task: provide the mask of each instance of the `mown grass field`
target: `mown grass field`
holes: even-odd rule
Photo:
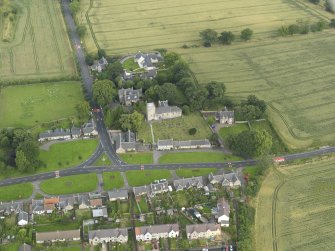
[[[218,170],[215,168],[197,168],[193,169],[180,169],[176,170],[176,172],[177,176],[185,178],[200,176],[208,175],[210,173],[214,173]]]
[[[28,198],[32,195],[33,191],[33,185],[30,183],[23,183],[21,184],[13,185],[0,187],[0,192],[1,190],[0,197],[0,201],[4,202],[6,201],[19,200]]]
[[[92,173],[90,174],[83,174],[57,178],[45,180],[46,181],[41,182],[40,187],[42,191],[48,194],[52,195],[65,194],[80,193],[87,192],[91,192],[95,190],[97,186],[98,182],[98,178],[97,178],[96,174]]]
[[[103,186],[105,190],[109,190],[122,188],[124,186],[124,182],[120,172],[105,172],[102,174],[103,178]]]
[[[147,185],[151,183],[155,180],[164,179],[168,179],[172,176],[169,170],[165,170],[161,169],[162,170],[138,170],[140,171],[135,170],[131,171],[127,171],[126,174],[127,179],[130,186],[140,186]]]
[[[76,115],[75,106],[84,100],[80,82],[70,81],[68,82],[63,82],[47,83],[13,86],[6,87],[0,89],[0,128],[7,127],[31,127],[40,123],[52,121]]]
[[[284,23],[293,23],[299,18],[320,19],[319,13],[326,14],[321,11],[316,11],[305,6],[314,7],[305,1],[306,5],[302,5],[300,1],[288,1],[272,0],[266,3],[260,0],[252,1],[243,0],[239,1],[224,1],[209,0],[205,2],[200,0],[186,1],[171,0],[143,1],[127,0],[119,2],[104,0],[83,1],[81,11],[77,16],[79,23],[86,25],[89,31],[85,39],[85,45],[89,52],[95,51],[98,46],[114,54],[135,53],[140,50],[150,50],[158,48],[180,48],[184,43],[190,46],[199,44],[199,32],[207,28],[215,29],[219,32],[229,30],[239,33],[243,28],[250,27],[255,31],[255,35],[260,39],[273,36],[276,30]],[[136,32],[141,29],[140,35]]]
[[[333,83],[335,66],[335,60],[332,56],[335,52],[334,41],[334,31],[328,31],[321,33],[297,36],[286,38],[280,38],[259,42],[242,43],[227,47],[198,48],[194,49],[180,50],[184,58],[188,60],[199,81],[204,83],[213,80],[221,80],[226,84],[228,96],[243,98],[252,93],[267,101],[269,118],[279,135],[290,148],[303,148],[313,145],[324,145],[333,143],[335,139],[335,133],[334,129],[335,121],[333,114],[335,107],[335,87]]]
[[[0,41],[0,78],[2,82],[9,80],[34,80],[69,77],[77,75],[75,63],[66,28],[61,11],[60,5],[58,1],[48,0],[21,0],[16,1],[19,7],[19,17],[15,29],[14,39],[10,42]]]
[[[98,144],[98,139],[87,139],[83,140],[79,140],[66,142],[61,142],[51,145],[48,151],[41,149],[39,158],[44,165],[44,171],[49,171],[61,169],[77,165],[83,162],[89,158],[94,152]]]
[[[334,212],[335,174],[335,165],[333,159],[308,164],[283,167],[279,169],[280,173],[272,171],[266,178],[263,183],[256,202],[256,218],[255,227],[256,245],[255,250],[265,251],[276,250],[331,250],[335,245],[335,241],[333,233],[335,222]]]
[[[109,158],[104,152],[100,157],[94,164],[96,166],[100,166],[111,165],[112,163],[112,162]]]
[[[159,163],[192,163],[211,162],[219,162],[234,161],[241,160],[241,158],[230,154],[226,154],[222,152],[201,152],[198,151],[194,152],[181,152],[169,153],[162,155],[159,159]]]
[[[119,154],[122,160],[129,164],[152,164],[153,162],[153,154],[150,152],[146,153],[131,153]]]

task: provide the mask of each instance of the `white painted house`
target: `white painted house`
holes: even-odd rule
[[[145,241],[158,240],[161,238],[175,238],[179,237],[179,225],[177,224],[167,224],[163,225],[156,225],[148,226],[136,227],[135,230],[136,240],[139,241]]]

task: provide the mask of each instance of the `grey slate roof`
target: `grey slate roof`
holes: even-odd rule
[[[174,184],[175,189],[179,190],[182,189],[187,189],[193,187],[203,187],[203,177],[201,176],[198,177],[186,178],[174,180],[173,184]]]
[[[103,217],[107,218],[108,216],[107,208],[104,207],[104,208],[93,209],[92,211],[93,215],[93,218],[99,217]]]
[[[180,112],[182,111],[179,107],[175,106],[170,106],[169,107],[168,102],[167,100],[165,101],[158,101],[158,107],[157,105],[155,113],[157,114],[161,114],[175,112]]]
[[[61,240],[65,239],[66,240],[70,240],[80,238],[80,229],[76,229],[78,230],[57,231],[49,232],[37,232],[36,235],[36,241],[42,241],[40,242],[56,240]]]
[[[171,139],[163,140],[159,140],[159,138],[157,144],[158,148],[160,146],[169,146],[173,147],[174,143],[175,142]]]
[[[163,224],[161,225],[154,225],[138,227],[135,228],[135,234],[137,235],[141,235],[141,234],[145,235],[147,233],[153,234],[162,233],[168,233],[172,231],[178,232],[179,230],[179,224]]]
[[[21,211],[20,211],[18,215],[18,221],[23,220],[27,221],[28,223],[29,219],[29,216],[27,212]]]
[[[119,190],[114,190],[108,191],[108,195],[110,199],[113,198],[113,199],[128,198],[128,190],[124,189],[117,189]]]
[[[135,196],[138,196],[146,194],[150,192],[150,186],[144,185],[146,186],[133,187],[133,191]]]
[[[88,231],[89,240],[90,239],[94,239],[95,237],[102,238],[114,237],[117,238],[122,235],[123,236],[128,236],[128,229],[126,228],[116,228],[114,229],[105,229]]]
[[[118,94],[120,102],[125,103],[133,102],[137,102],[140,98],[142,95],[142,89],[134,90],[133,87],[131,88],[125,89],[123,88],[118,90]]]
[[[207,230],[213,231],[217,231],[218,229],[222,230],[221,229],[220,225],[213,223],[207,223],[205,224],[200,224],[186,225],[186,233],[188,234],[192,234],[194,232],[201,233],[209,231]]]
[[[46,132],[40,133],[39,136],[40,139],[54,137],[62,137],[69,136],[71,135],[71,131],[69,129],[65,129],[59,128],[61,129],[55,129],[54,131],[50,130]]]
[[[143,64],[142,62],[143,67],[153,67],[152,59],[153,60],[155,60],[162,61],[163,59],[162,55],[158,52],[145,54],[140,52],[136,54],[134,58],[136,59],[134,60],[138,60],[142,58],[143,58]]]
[[[223,215],[227,215],[225,216],[229,217],[230,211],[230,206],[228,202],[229,201],[226,201],[223,197],[219,199],[218,198],[217,205],[218,213],[218,217],[222,216]]]
[[[178,148],[179,147],[197,146],[205,146],[210,145],[210,144],[209,140],[205,139],[201,140],[196,140],[180,141],[174,141],[174,147]]]

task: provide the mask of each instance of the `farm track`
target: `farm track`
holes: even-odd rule
[[[49,23],[52,31],[53,37],[54,46],[55,46],[58,58],[58,62],[60,69],[60,71],[64,73],[65,71],[63,63],[59,46],[55,30],[53,22],[51,18],[51,13],[49,4],[45,4],[45,1],[44,4],[45,5],[47,10]],[[53,2],[53,6],[54,8],[54,4]]]

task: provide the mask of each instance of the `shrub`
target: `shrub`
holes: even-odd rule
[[[197,131],[197,129],[196,128],[192,128],[190,129],[189,130],[189,135],[195,135]]]

